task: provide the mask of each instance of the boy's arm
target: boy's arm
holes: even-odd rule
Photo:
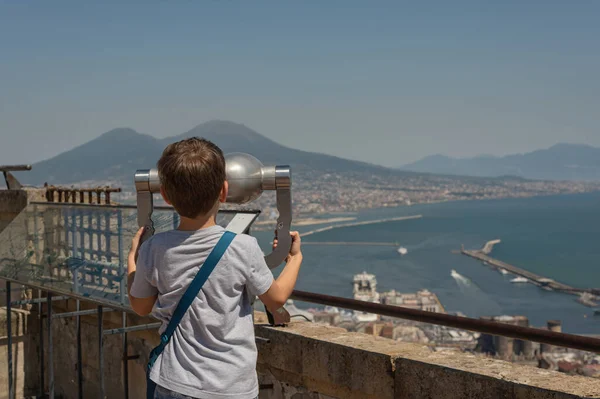
[[[135,297],[131,294],[137,267],[137,258],[139,246],[139,242],[145,228],[141,227],[132,240],[132,245],[128,257],[127,281],[129,302],[134,312],[141,316],[145,316],[150,314],[157,298],[157,294],[149,291],[150,296],[142,298]],[[142,279],[144,278],[141,274],[137,279]],[[136,285],[140,286],[139,281]]]
[[[291,295],[296,283],[303,257],[301,251],[301,240],[298,232],[290,232],[292,239],[292,244],[289,255],[286,259],[286,265],[278,278],[274,281],[269,289],[264,294],[259,296],[260,299],[267,308],[273,312],[282,307]],[[273,247],[277,247],[277,240],[274,241]]]

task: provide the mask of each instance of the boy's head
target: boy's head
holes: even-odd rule
[[[184,217],[193,218],[207,214],[216,207],[218,201],[224,202],[227,194],[225,164],[224,156],[220,148],[208,140],[194,137],[171,144],[167,146],[158,162],[158,171],[161,184],[161,192],[166,201],[173,205],[178,214]]]

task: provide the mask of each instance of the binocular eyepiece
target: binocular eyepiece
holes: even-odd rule
[[[267,264],[271,269],[281,264],[287,255],[291,244],[290,230],[292,217],[291,200],[291,169],[288,165],[272,166],[265,166],[257,159],[251,155],[243,153],[232,153],[225,156],[226,168],[226,177],[229,187],[226,203],[244,204],[258,199],[264,191],[276,190],[276,199],[279,215],[276,228],[278,241],[278,247],[265,258]],[[160,192],[161,183],[156,169],[136,170],[135,179],[135,185],[137,194],[138,222],[139,227],[146,226],[146,230],[141,240],[145,240],[155,233],[152,221],[153,205],[153,194]],[[233,231],[238,234],[244,231]]]

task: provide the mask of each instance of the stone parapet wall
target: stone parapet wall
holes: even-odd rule
[[[585,397],[600,398],[600,380],[567,375],[478,356],[454,352],[433,352],[426,347],[358,333],[349,333],[342,329],[306,322],[295,322],[286,327],[268,327],[263,313],[256,313],[256,335],[269,341],[258,340],[259,355],[257,369],[261,386],[260,399],[401,398],[449,398],[479,398],[560,399]],[[38,316],[34,306],[31,311],[13,310],[13,349],[17,390],[25,395],[36,395],[39,391],[39,366],[38,351],[40,340]],[[56,397],[68,399],[77,398],[76,326],[75,319],[62,318],[52,321]],[[129,398],[145,398],[145,367],[150,350],[158,343],[157,330],[147,330],[128,334],[128,355],[136,358],[129,360]],[[81,316],[83,360],[84,397],[98,397],[100,386],[97,315]],[[104,366],[105,398],[124,398],[124,376],[121,334],[104,337]],[[119,328],[122,322],[120,311],[103,313],[103,329]],[[53,312],[66,312],[75,310],[75,300],[54,302]],[[128,315],[128,325],[138,325],[155,321],[151,319]],[[0,392],[7,392],[6,371],[0,371]],[[0,364],[6,365],[6,337],[2,341]],[[46,330],[44,336],[45,359],[48,360],[48,344]],[[95,305],[82,302],[82,309],[94,309]],[[0,325],[4,325],[6,315],[0,312]],[[0,335],[7,335],[0,327]]]
[[[264,392],[260,397],[265,399],[342,398],[354,399],[365,398],[373,399],[394,398],[402,399],[415,398],[442,399],[487,398],[560,399],[585,397],[600,398],[600,380],[563,374],[474,355],[455,352],[435,352],[426,347],[357,333],[351,333],[339,328],[304,322],[297,322],[282,328],[256,326],[256,335],[269,339],[269,343],[259,343],[258,370],[263,384],[273,385],[273,389]]]

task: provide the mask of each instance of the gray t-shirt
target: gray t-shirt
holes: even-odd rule
[[[150,378],[159,385],[176,392],[201,399],[240,399],[255,398],[258,394],[258,383],[256,371],[257,350],[255,340],[250,297],[263,294],[271,287],[273,276],[264,260],[264,256],[255,238],[247,235],[237,235],[221,259],[186,313],[165,349],[152,368]],[[191,232],[176,230],[158,234],[143,243],[139,251],[136,273],[130,294],[138,299],[159,295],[151,314],[162,322],[160,333],[164,331],[180,299],[224,231],[219,225]]]

